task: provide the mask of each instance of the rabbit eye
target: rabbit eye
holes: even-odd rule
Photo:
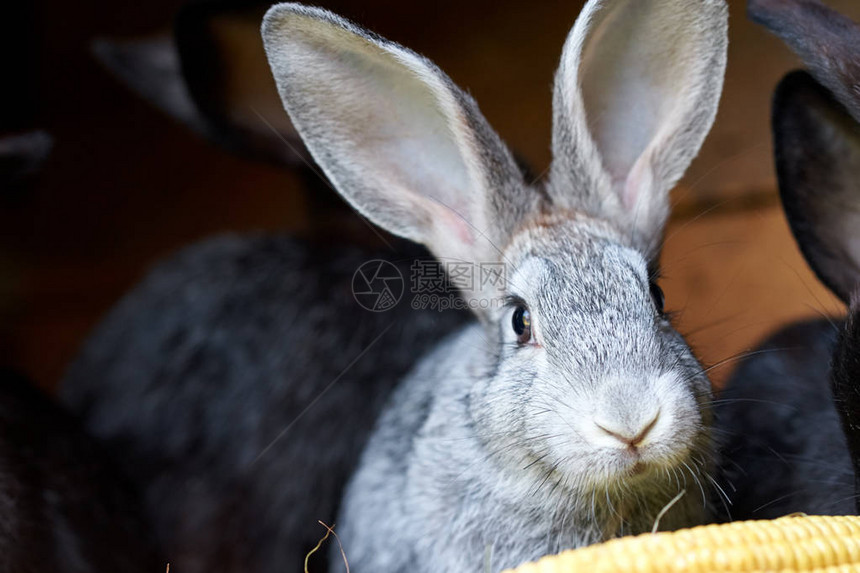
[[[513,314],[512,321],[513,329],[517,336],[518,343],[523,344],[528,343],[531,338],[531,320],[529,310],[523,306],[517,306]]]
[[[663,315],[664,311],[665,296],[662,289],[654,282],[650,282],[650,292],[652,299],[659,314]]]

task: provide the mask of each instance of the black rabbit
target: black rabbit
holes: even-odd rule
[[[341,492],[389,392],[425,350],[465,320],[462,313],[411,309],[407,296],[391,310],[376,313],[359,306],[352,294],[354,273],[365,262],[383,260],[406,280],[422,250],[397,242],[399,250],[346,247],[280,236],[225,236],[188,248],[158,267],[108,315],[69,369],[61,390],[66,403],[83,417],[90,431],[105,441],[144,493],[149,517],[170,561],[181,571],[299,571],[306,554],[326,531],[316,521],[333,522]]]
[[[773,129],[780,194],[791,229],[805,257],[822,282],[849,306],[846,320],[818,320],[794,324],[776,334],[740,366],[727,385],[717,412],[718,427],[724,432],[723,473],[734,492],[731,516],[736,519],[773,517],[799,511],[818,514],[842,514],[858,512],[856,481],[860,459],[860,278],[860,48],[860,26],[814,0],[750,0],[750,15],[786,41],[803,59],[812,72],[791,72],[777,88],[773,106]]]
[[[120,476],[98,444],[82,431],[77,421],[54,404],[19,375],[4,370],[0,372],[0,573],[54,572],[73,573],[122,571],[143,573],[163,570],[164,564],[157,556],[147,527],[141,519],[141,507],[133,490]]]
[[[137,573],[161,571],[164,565],[158,556],[148,526],[142,518],[142,508],[134,491],[96,441],[86,434],[75,419],[29,383],[23,376],[0,367],[0,573],[82,573],[120,571]],[[4,194],[36,171],[49,154],[53,139],[43,131],[0,138],[0,189]]]

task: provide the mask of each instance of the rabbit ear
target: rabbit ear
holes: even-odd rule
[[[101,39],[95,41],[92,46],[93,55],[107,70],[133,91],[154,105],[198,131],[205,131],[206,125],[190,95],[181,74],[181,66],[173,39],[167,35],[160,35],[147,39],[126,41]]]
[[[283,112],[259,37],[259,24],[264,12],[240,0],[203,0],[184,4],[176,17],[173,33],[132,40],[97,40],[93,46],[94,55],[108,70],[129,88],[158,108],[186,125],[203,137],[232,152],[248,158],[292,167],[307,159],[307,153],[290,121]]]
[[[373,35],[324,10],[293,4],[278,4],[265,15],[262,33],[267,54],[285,107],[308,148],[340,193],[359,211],[390,232],[425,244],[439,257],[475,262],[499,260],[499,250],[537,194],[528,193],[511,154],[484,120],[473,101],[428,60],[400,46]]]
[[[260,37],[260,25],[265,9],[257,3],[244,0],[199,0],[185,3],[178,12],[173,29],[181,65],[181,71],[191,97],[208,128],[209,137],[230,150],[250,158],[288,165],[306,162],[309,156],[292,124],[284,112],[274,84]]]
[[[4,190],[5,187],[37,171],[49,156],[53,146],[53,138],[46,132],[39,130],[12,136],[0,137],[0,190]]]
[[[623,228],[630,229],[632,243],[653,258],[657,256],[668,211],[668,193],[695,157],[715,118],[723,82],[727,44],[727,8],[723,0],[589,0],[567,39],[555,80],[553,150],[550,192],[554,200],[619,222]]]
[[[827,89],[823,88],[806,72],[794,72],[785,77],[777,89],[774,100],[773,125],[777,172],[781,197],[787,217],[795,237],[808,262],[820,279],[844,301],[848,301],[852,291],[860,284],[860,127]]]
[[[748,14],[752,20],[764,26],[784,41],[796,53],[800,56],[816,80],[831,91],[856,121],[860,122],[860,27],[848,18],[829,8],[817,0],[748,0]]]

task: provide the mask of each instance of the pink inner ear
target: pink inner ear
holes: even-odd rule
[[[445,234],[452,233],[456,241],[469,246],[473,245],[475,241],[474,233],[472,228],[469,223],[465,221],[461,215],[446,207],[438,205],[437,212],[434,217],[441,232]]]
[[[649,159],[650,155],[647,151],[638,158],[627,176],[622,193],[622,205],[628,211],[632,211],[639,200],[649,200],[648,195],[653,182]]]

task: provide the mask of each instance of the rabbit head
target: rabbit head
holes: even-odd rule
[[[860,394],[857,390],[860,379],[860,26],[816,0],[751,0],[748,5],[751,17],[779,36],[800,56],[811,72],[797,71],[785,76],[775,92],[772,118],[777,175],[782,203],[793,234],[808,263],[822,282],[850,307],[847,320],[840,329],[831,364],[831,388],[848,444],[858,485],[860,473]]]
[[[532,486],[550,475],[567,497],[609,484],[648,483],[642,476],[660,476],[668,485],[670,469],[690,467],[694,448],[706,449],[708,414],[700,406],[710,398],[710,385],[691,352],[664,314],[662,294],[655,282],[669,192],[695,156],[714,119],[721,90],[726,57],[727,8],[723,0],[593,0],[587,3],[565,43],[554,86],[553,160],[546,183],[525,182],[506,146],[483,118],[474,101],[428,59],[323,10],[290,3],[275,5],[266,15],[262,30],[266,52],[284,105],[308,149],[341,194],[360,212],[386,230],[426,245],[441,262],[474,267],[473,281],[458,283],[462,294],[481,322],[480,348],[452,348],[460,353],[462,385],[468,385],[470,425],[494,456]],[[486,264],[504,268],[504,281],[479,280]],[[669,498],[679,491],[673,476]]]
[[[800,56],[811,72],[793,72],[782,81],[775,93],[772,118],[777,172],[780,194],[790,226],[805,257],[821,281],[846,303],[860,281],[860,234],[856,230],[860,221],[860,184],[856,181],[860,170],[860,138],[857,133],[860,122],[860,26],[816,0],[750,0],[748,7],[750,17],[780,37]]]

